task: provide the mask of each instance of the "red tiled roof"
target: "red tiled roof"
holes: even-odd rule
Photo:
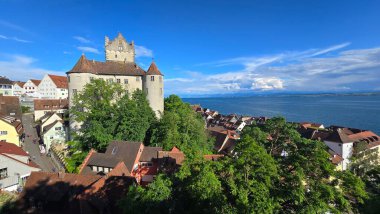
[[[159,70],[155,63],[156,62],[152,62],[149,68],[148,67],[148,71],[147,71],[146,75],[159,75],[163,76],[161,72]]]
[[[67,89],[68,87],[68,81],[66,76],[63,76],[51,75],[50,74],[48,75],[57,87],[58,88],[63,88]]]
[[[126,167],[125,163],[121,161],[122,162],[120,162],[106,175],[111,176],[131,176],[131,174],[127,167]]]
[[[35,99],[34,102],[34,110],[53,110],[64,109],[68,109],[68,105],[69,103],[67,99]]]
[[[17,146],[14,144],[0,141],[0,152],[1,154],[5,153],[6,154],[10,154],[24,156],[29,156],[22,148]]]
[[[87,166],[88,162],[93,154],[97,152],[93,149],[91,149],[85,158],[80,167],[78,175],[79,173],[80,175],[86,166]]]
[[[23,87],[25,83],[26,82],[16,81],[15,84],[16,84],[22,88],[23,88]]]
[[[66,73],[91,73],[95,74],[114,75],[122,75],[137,76],[141,76],[145,75],[145,71],[138,66],[137,64],[130,62],[120,62],[110,61],[102,62],[91,60],[93,61],[87,60],[87,58],[83,55],[82,55],[74,67],[69,71]]]
[[[31,83],[32,82],[37,86],[40,84],[41,80],[30,79]]]

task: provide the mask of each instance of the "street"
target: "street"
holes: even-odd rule
[[[25,136],[25,140],[24,142],[23,149],[28,152],[33,162],[34,162],[39,165],[42,170],[43,171],[52,172],[54,171],[52,170],[57,168],[53,163],[50,157],[47,157],[46,154],[41,154],[39,149],[38,140],[37,141],[36,143],[33,143],[33,140],[38,138],[37,132],[35,128],[34,129],[35,122],[34,124],[33,114],[23,114],[22,118],[23,120],[23,124]]]

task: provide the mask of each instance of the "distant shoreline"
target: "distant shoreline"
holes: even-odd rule
[[[274,93],[246,94],[228,94],[208,95],[201,95],[192,97],[182,96],[184,97],[181,96],[182,99],[203,99],[224,98],[230,98],[261,97],[282,97],[299,96],[314,97],[319,96],[317,97],[326,96],[380,96],[380,91],[376,91],[378,92],[361,92],[341,93],[334,93],[330,92],[322,93],[292,93]]]

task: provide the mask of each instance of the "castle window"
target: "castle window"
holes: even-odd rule
[[[159,79],[160,82],[162,82],[162,76],[160,76]]]
[[[93,81],[94,79],[94,77],[90,77],[90,81]]]
[[[117,58],[117,55],[115,53],[115,58]]]
[[[120,83],[121,82],[120,79],[117,79],[117,83]]]
[[[124,84],[128,84],[128,79],[124,79]]]
[[[154,81],[154,76],[151,76],[151,81]]]
[[[136,81],[140,81],[140,77],[136,77]]]
[[[68,76],[68,82],[70,82],[70,76]]]
[[[118,48],[119,51],[122,51],[123,49],[122,45],[121,47],[120,45]]]
[[[161,87],[160,89],[160,95],[164,94],[163,93],[163,89]]]

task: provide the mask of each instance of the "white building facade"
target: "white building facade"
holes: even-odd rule
[[[56,75],[46,74],[39,85],[38,90],[42,98],[53,99],[67,99],[68,97],[68,88],[67,77],[65,76],[58,76]]]

